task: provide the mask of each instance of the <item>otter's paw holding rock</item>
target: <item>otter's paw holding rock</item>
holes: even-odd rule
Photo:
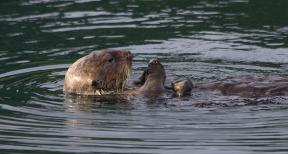
[[[174,92],[175,92],[178,97],[186,96],[190,95],[193,88],[194,87],[190,79],[186,79],[182,80],[178,80],[171,83],[171,87]]]

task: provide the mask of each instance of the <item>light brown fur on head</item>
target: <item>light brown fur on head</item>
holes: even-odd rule
[[[122,91],[124,87],[126,79],[129,77],[131,71],[132,59],[132,55],[129,51],[119,50],[101,50],[99,51],[95,51],[90,54],[79,59],[71,65],[65,75],[64,86],[63,90],[69,93],[73,93],[91,95],[100,95],[107,92],[112,91]]]

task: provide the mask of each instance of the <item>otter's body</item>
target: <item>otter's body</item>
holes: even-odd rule
[[[132,55],[129,51],[117,50],[101,50],[99,51],[95,51],[86,56],[79,59],[71,65],[65,75],[64,85],[63,90],[67,93],[71,93],[89,95],[99,95],[113,93],[124,90],[125,82],[129,75],[130,75],[132,62]]]
[[[128,95],[132,95],[143,94],[147,96],[157,96],[164,92],[170,91],[164,85],[166,77],[165,69],[158,59],[151,59],[146,70],[145,70],[137,83],[140,87],[129,89],[125,87],[125,82],[129,75],[130,75],[132,62],[132,55],[129,51],[117,50],[99,50],[92,53],[79,59],[71,65],[65,75],[64,85],[63,89],[65,93],[71,93],[89,95],[121,94]],[[288,95],[288,79],[280,77],[252,77],[247,76],[242,78],[229,79],[201,84],[196,84],[195,89],[192,83],[189,79],[174,82],[171,89],[179,96],[189,95],[192,89],[199,90],[218,91],[225,95],[236,95],[244,97],[255,97],[278,96]]]
[[[200,84],[197,86],[201,89],[217,91],[224,95],[232,95],[244,97],[257,97],[278,96],[287,96],[288,94],[288,79],[283,77],[275,76],[258,77],[248,76],[244,76],[240,77],[231,79],[226,79],[222,81],[217,81],[208,83]]]

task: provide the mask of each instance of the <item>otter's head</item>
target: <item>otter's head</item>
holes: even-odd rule
[[[158,59],[151,59],[149,62],[148,67],[145,71],[146,75],[145,73],[146,79],[144,80],[149,80],[147,79],[152,78],[153,80],[157,79],[162,81],[164,85],[164,83],[166,78],[166,75],[165,70],[163,66]]]
[[[93,79],[92,83],[92,87],[96,90],[101,90],[105,91],[110,90],[121,90],[124,88],[125,82],[130,75],[131,73],[132,58],[133,58],[131,52],[123,50],[104,50],[102,51],[96,52],[91,56],[93,56],[96,63],[93,63],[98,67],[94,67],[93,71],[90,72],[93,74],[90,74],[92,79]]]
[[[98,95],[107,94],[107,92],[122,90],[124,87],[126,79],[130,76],[132,61],[133,56],[132,56],[131,52],[123,50],[99,50],[101,51],[96,51],[79,59],[71,65],[65,75],[64,85],[63,89],[65,92],[72,93],[92,95]]]

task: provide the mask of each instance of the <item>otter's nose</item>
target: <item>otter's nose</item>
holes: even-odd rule
[[[157,64],[161,62],[156,58],[152,59],[149,61],[149,64]]]

